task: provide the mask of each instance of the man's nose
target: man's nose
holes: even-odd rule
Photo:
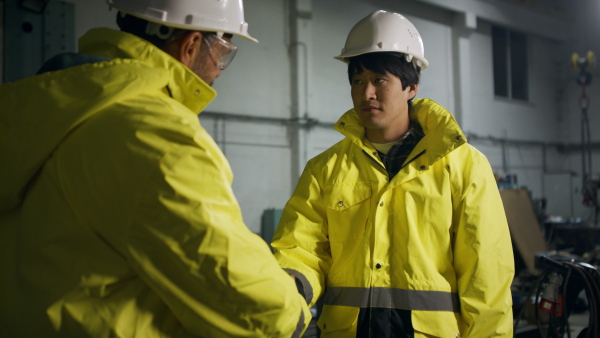
[[[364,92],[363,94],[365,99],[368,100],[373,100],[377,98],[376,91],[376,89],[374,85],[370,83],[367,83],[364,88]]]

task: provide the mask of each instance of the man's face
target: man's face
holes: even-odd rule
[[[383,130],[387,129],[391,126],[408,121],[408,100],[414,97],[418,89],[418,85],[408,86],[402,90],[402,83],[398,77],[388,72],[384,74],[377,74],[363,67],[363,72],[359,74],[354,74],[351,83],[351,92],[354,108],[367,129],[374,129]]]
[[[200,52],[197,57],[190,66],[190,69],[208,84],[212,86],[215,79],[221,75],[221,69],[219,63],[220,57],[226,53],[225,47],[217,43],[215,44],[209,44],[204,38],[200,46]],[[232,42],[230,37],[222,37],[222,39],[228,42]]]

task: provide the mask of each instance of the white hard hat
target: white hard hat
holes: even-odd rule
[[[407,61],[411,61],[422,70],[428,67],[428,62],[424,56],[424,49],[421,37],[414,25],[406,18],[400,14],[379,10],[372,13],[358,22],[351,30],[347,38],[346,43],[339,56],[333,57],[341,61],[348,62],[348,58],[363,54],[375,52],[394,52],[406,54]]]
[[[254,42],[259,41],[248,34],[247,30],[248,24],[244,19],[243,0],[106,0],[110,7],[143,19],[166,26],[188,30],[209,31],[219,32],[233,34]]]

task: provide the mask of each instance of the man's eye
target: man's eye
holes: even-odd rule
[[[352,81],[353,86],[354,85],[357,85],[362,84],[362,80],[356,79]]]
[[[378,78],[374,80],[374,83],[381,83],[385,81],[386,80],[382,78]]]

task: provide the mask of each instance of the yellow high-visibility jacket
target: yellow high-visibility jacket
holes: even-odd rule
[[[386,308],[410,310],[416,337],[512,337],[512,301],[510,287],[514,273],[513,251],[504,209],[490,165],[485,156],[470,145],[451,114],[439,104],[427,99],[415,99],[410,112],[410,119],[419,123],[425,135],[410,154],[405,165],[391,181],[374,147],[365,137],[365,129],[353,109],[343,115],[334,127],[347,137],[308,162],[293,195],[286,205],[272,243],[280,265],[303,282],[304,292],[311,306],[319,297],[324,296],[324,306],[318,323],[324,337],[355,337],[360,308]]]
[[[129,34],[109,29],[93,29],[79,41],[80,53],[103,56],[110,61],[79,65],[45,73],[0,86],[0,275],[0,337],[292,337],[299,337],[311,319],[310,311],[292,279],[277,263],[266,243],[246,227],[231,188],[232,174],[230,166],[215,142],[200,124],[197,116],[216,95],[215,91],[181,63],[144,40]]]

